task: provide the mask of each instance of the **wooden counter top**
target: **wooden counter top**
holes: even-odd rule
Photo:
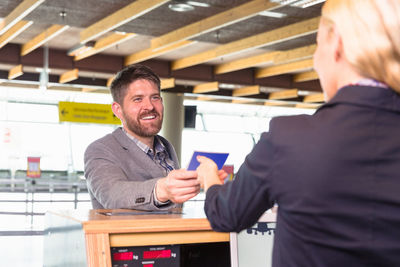
[[[77,210],[55,211],[49,211],[48,213],[74,221],[81,224],[85,233],[123,233],[163,232],[211,230],[211,226],[202,211],[185,209],[178,209],[171,211],[171,213],[150,212],[122,209],[115,210]]]
[[[149,212],[123,209],[111,210],[67,210],[47,211],[46,216],[47,225],[46,244],[46,255],[53,255],[53,247],[60,247],[69,255],[76,255],[77,259],[67,258],[60,259],[51,257],[46,258],[50,263],[46,263],[45,266],[53,266],[52,260],[56,266],[61,261],[71,262],[71,266],[107,267],[111,267],[111,260],[110,247],[124,247],[158,245],[191,244],[218,242],[229,242],[229,233],[214,232],[211,227],[201,207],[197,209],[176,209],[169,213]]]

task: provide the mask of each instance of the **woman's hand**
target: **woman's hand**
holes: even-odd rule
[[[198,160],[200,164],[198,168],[197,169],[198,179],[202,187],[204,187],[205,192],[207,191],[210,186],[217,184],[223,184],[223,180],[227,177],[227,173],[226,172],[222,170],[218,170],[218,168],[214,161],[206,157],[202,156],[197,156],[197,160]]]

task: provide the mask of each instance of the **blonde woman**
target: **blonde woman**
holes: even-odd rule
[[[274,118],[271,122],[269,133],[264,133],[239,170],[233,182],[222,185],[214,163],[207,158],[199,157],[198,176],[206,191],[205,211],[213,228],[218,231],[239,231],[253,225],[264,211],[272,207],[275,200],[279,205],[273,256],[273,267],[304,266],[331,267],[400,266],[400,63],[400,0],[327,0],[323,7],[317,39],[318,47],[314,56],[314,63],[327,102],[312,116],[305,115]]]

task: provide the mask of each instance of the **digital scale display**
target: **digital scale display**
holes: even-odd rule
[[[113,261],[128,261],[133,259],[133,252],[116,252],[112,254]]]
[[[155,250],[151,251],[144,251],[143,254],[143,259],[149,259],[166,258],[171,258],[171,250]]]
[[[180,245],[170,245],[168,246],[155,246],[133,247],[125,247],[121,248],[117,247],[111,247],[112,263],[112,267],[138,267],[136,266],[145,267],[180,267]]]

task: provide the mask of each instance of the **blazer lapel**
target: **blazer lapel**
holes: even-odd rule
[[[134,160],[137,165],[145,167],[152,177],[156,178],[163,176],[164,170],[162,167],[157,164],[142,150],[128,137],[121,127],[120,127],[112,133],[115,138],[120,145],[126,150],[130,158],[126,160]]]

